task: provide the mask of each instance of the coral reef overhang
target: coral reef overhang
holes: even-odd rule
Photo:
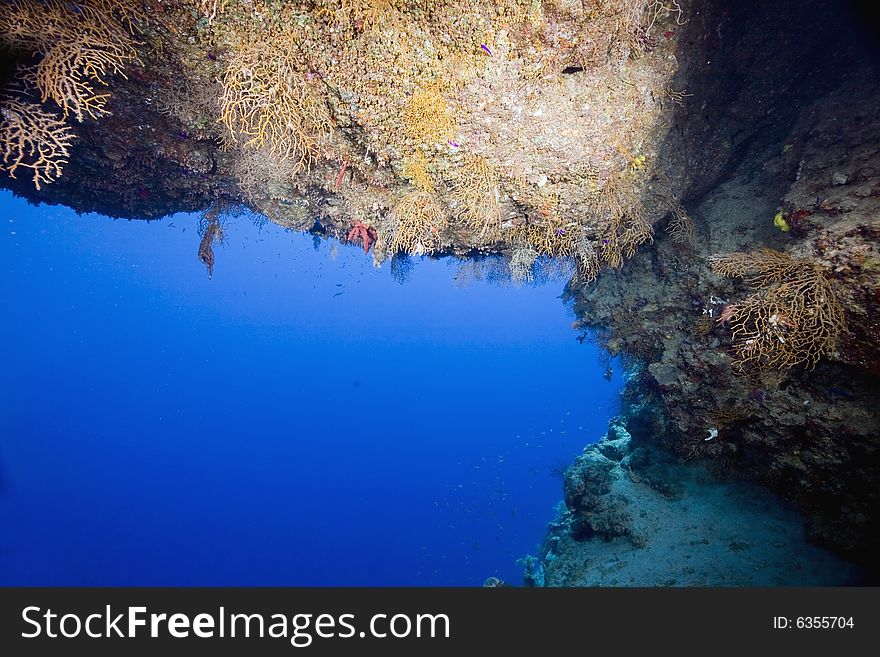
[[[878,455],[880,257],[876,251],[880,225],[880,95],[875,36],[862,31],[855,6],[829,0],[762,2],[624,0],[504,2],[373,0],[293,2],[92,0],[88,1],[17,0],[0,4],[4,53],[2,185],[29,199],[120,217],[149,219],[181,211],[204,211],[214,227],[219,206],[246,206],[287,228],[357,243],[378,263],[398,255],[504,255],[512,276],[526,281],[540,256],[569,259],[577,271],[566,290],[583,328],[634,365],[625,395],[652,395],[652,425],[627,428],[631,434],[697,467],[748,473],[806,511],[811,538],[869,566],[880,551]],[[711,255],[734,253],[753,258],[740,268],[709,265]],[[782,255],[778,269],[751,271],[763,248]],[[93,78],[76,69],[69,48],[94,55]],[[210,238],[193,251],[213,268]],[[72,12],[67,21],[44,22],[48,12]],[[589,512],[582,500],[570,503],[570,513]],[[43,131],[36,142],[22,126]]]

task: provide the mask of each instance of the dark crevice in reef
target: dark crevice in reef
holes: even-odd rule
[[[676,514],[685,495],[717,499],[708,481],[718,479],[753,509],[768,500],[743,480],[759,481],[806,514],[809,539],[874,569],[879,550],[880,385],[880,224],[880,87],[876,37],[856,5],[829,0],[695,0],[632,24],[615,9],[632,3],[540,3],[540,15],[519,13],[516,3],[439,2],[437,17],[425,16],[417,3],[398,2],[379,31],[368,1],[351,17],[308,7],[292,19],[271,2],[259,16],[259,33],[273,37],[253,53],[254,3],[236,3],[208,18],[194,2],[145,0],[148,16],[137,35],[140,61],[112,80],[111,116],[69,123],[77,137],[62,176],[38,191],[25,174],[0,183],[34,202],[58,203],[115,217],[150,219],[176,212],[246,204],[280,225],[325,238],[360,239],[377,262],[390,258],[392,273],[406,271],[411,256],[451,253],[472,260],[490,280],[499,259],[506,261],[504,274],[531,281],[535,264],[554,255],[576,260],[578,274],[565,289],[582,331],[632,365],[621,418],[613,422],[606,441],[573,464],[566,481],[566,508],[550,531],[533,583],[614,583],[614,575],[584,566],[586,545],[611,560],[622,543],[643,556],[670,539],[637,512]],[[285,125],[307,129],[306,110],[319,122],[309,147],[286,144],[312,164],[304,170],[265,148],[249,150],[223,127],[220,96],[228,119],[251,128],[235,109],[262,100],[247,93],[261,61],[283,59],[286,78],[257,81],[265,88],[297,98]],[[625,583],[771,583],[786,579],[781,566],[768,569],[764,580],[747,577],[748,555],[777,558],[737,537],[723,544],[720,534],[710,539],[742,558],[740,575],[724,579],[710,567],[665,578],[633,566]],[[780,288],[799,290],[784,311],[764,316],[765,335],[753,337],[757,315],[736,315],[751,303],[780,298]],[[795,540],[766,537],[779,555],[791,550],[851,582],[865,574],[834,567]],[[442,12],[480,14],[498,34],[451,32]],[[781,268],[757,287],[730,263],[765,267],[770,260]],[[831,340],[809,339],[819,307],[831,306]],[[418,47],[386,57],[411,34]],[[738,262],[715,257],[732,251],[746,254]],[[130,0],[101,0],[101,7],[123,7]],[[775,527],[792,527],[788,506]],[[813,572],[802,582],[830,583]],[[804,343],[802,352],[779,346]]]
[[[868,74],[866,65],[878,51],[877,35],[856,22],[858,4],[821,1],[805,2],[747,0],[734,3],[701,2],[694,7],[694,15],[684,29],[688,52],[674,78],[673,87],[693,94],[674,110],[672,131],[660,150],[660,159],[674,163],[670,168],[686,178],[686,201],[697,202],[720,181],[729,177],[748,153],[766,148],[785,137],[802,105],[840,86],[847,76]]]
[[[697,239],[690,250],[663,236],[635,256],[622,271],[602,275],[592,286],[570,285],[566,292],[583,327],[612,353],[624,355],[634,367],[623,398],[640,398],[652,410],[650,416],[626,412],[613,423],[606,438],[571,467],[566,478],[566,508],[551,527],[541,560],[531,563],[531,580],[537,567],[548,584],[629,583],[599,568],[578,567],[583,559],[624,559],[621,569],[640,583],[755,583],[747,577],[722,579],[698,567],[664,582],[638,570],[639,551],[666,538],[662,531],[646,529],[633,540],[634,508],[649,508],[659,480],[668,485],[688,476],[676,464],[649,476],[633,465],[634,455],[615,461],[616,474],[629,480],[618,493],[587,494],[600,483],[617,479],[589,471],[623,431],[655,460],[671,458],[722,483],[758,480],[805,513],[807,538],[869,569],[823,583],[876,580],[880,532],[880,451],[876,442],[880,432],[880,368],[877,271],[877,216],[880,175],[875,163],[880,152],[880,93],[875,40],[829,3],[740,3],[703,24],[704,56],[690,61],[712,61],[712,76],[678,71],[689,92],[707,100],[699,110],[687,105],[677,110],[673,131],[661,150],[684,176],[694,176],[685,200],[697,226]],[[797,253],[806,265],[817,261],[845,306],[846,328],[833,351],[815,365],[761,371],[759,367],[736,371],[735,338],[720,313],[728,306],[741,302],[752,290],[740,281],[723,280],[707,266],[711,254],[768,248]],[[768,567],[768,583],[823,582],[822,578],[786,579],[778,562]],[[727,44],[711,44],[714,24]],[[619,550],[620,535],[629,536],[629,549]],[[578,549],[570,539],[589,537]],[[714,551],[716,558],[737,559]]]

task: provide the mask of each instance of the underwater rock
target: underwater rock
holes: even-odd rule
[[[494,576],[490,576],[484,581],[482,586],[486,588],[501,588],[511,586],[502,580]]]
[[[69,155],[46,153],[58,180],[37,190],[29,176],[30,156],[1,150],[2,184],[29,198],[117,216],[148,218],[220,205],[245,205],[282,226],[309,231],[319,220],[323,236],[344,238],[359,220],[377,235],[372,257],[378,263],[396,254],[468,254],[479,248],[507,254],[529,246],[541,255],[576,258],[585,274],[597,270],[599,256],[614,264],[651,237],[652,225],[664,217],[669,200],[684,193],[682,171],[668,170],[656,151],[672,127],[672,109],[687,96],[674,82],[681,40],[659,38],[665,28],[689,24],[690,1],[648,8],[646,3],[583,5],[577,3],[453,0],[425,5],[411,2],[278,3],[261,0],[246,3],[112,0],[87,13],[63,4],[23,0],[10,7],[0,4],[0,29],[9,33],[11,64],[4,71],[17,83],[5,86],[0,102],[25,100],[39,104],[55,89],[79,88],[65,82],[87,78],[89,97],[55,98],[44,110],[100,104],[100,110],[72,117],[75,139]],[[30,86],[25,69],[40,60],[47,37],[75,49],[77,35],[103,34],[104,40],[87,44],[112,61],[115,75],[96,77],[74,57]],[[15,127],[0,123],[0,139],[14,146]],[[304,204],[310,209],[307,223],[297,211]]]
[[[518,562],[524,567],[524,581],[527,586],[534,587],[542,587],[546,586],[545,574],[545,570],[543,562],[530,554]]]
[[[880,240],[880,172],[875,165],[880,155],[879,63],[865,35],[839,15],[828,16],[826,45],[836,53],[834,62],[848,61],[847,70],[821,68],[830,60],[816,59],[803,87],[779,69],[787,54],[758,71],[724,55],[725,47],[703,42],[718,78],[687,86],[708,100],[702,115],[713,115],[712,136],[691,106],[679,108],[680,134],[669,154],[674,159],[684,153],[702,163],[711,156],[722,157],[724,166],[710,183],[696,182],[687,203],[696,227],[696,239],[685,247],[659,232],[653,245],[641,249],[622,269],[586,285],[574,281],[565,291],[583,330],[595,332],[599,344],[624,357],[631,373],[622,397],[630,407],[640,402],[643,414],[629,418],[628,429],[656,452],[669,452],[686,465],[723,477],[743,475],[764,483],[804,512],[810,539],[875,569],[880,548],[880,350],[880,270],[876,246]],[[796,269],[788,275],[805,280],[818,271],[823,286],[814,308],[801,317],[802,326],[833,302],[844,325],[814,364],[764,367],[759,357],[745,368],[739,362],[749,344],[740,338],[750,325],[729,321],[737,306],[756,294],[744,278],[721,278],[707,267],[711,255],[727,253],[758,253],[770,248]],[[758,43],[770,24],[758,19],[749,29],[724,33],[729,42]],[[725,93],[712,87],[730,75],[742,83],[728,108],[714,104]],[[791,326],[774,327],[770,313],[767,332],[780,344],[792,344]],[[785,2],[761,8],[763,19],[785,8]],[[643,480],[663,489],[663,478],[640,472]],[[737,125],[732,115],[754,117],[752,126]],[[831,6],[813,2],[814,18]],[[715,141],[727,139],[733,149],[716,149]],[[779,214],[788,230],[780,231],[773,221]],[[797,22],[785,38],[808,26]],[[759,289],[756,297],[774,290],[773,284]],[[775,104],[783,97],[790,99],[786,109]],[[763,119],[769,102],[778,109]],[[664,494],[674,498],[679,492],[667,488]],[[772,91],[774,80],[786,86]]]
[[[668,452],[634,439],[620,459],[613,463],[599,452],[607,451],[604,438],[578,458],[566,476],[566,490],[592,490],[592,495],[568,496],[556,519],[550,525],[540,555],[523,560],[526,586],[764,586],[854,584],[866,582],[867,572],[806,541],[803,529],[803,517],[794,507],[784,504],[759,485],[736,476],[718,480],[707,469],[676,461]],[[617,418],[613,425],[619,433],[623,418]],[[598,487],[589,478],[599,476]]]
[[[652,363],[648,369],[651,374],[654,378],[658,385],[665,387],[672,386],[678,382],[679,374],[679,369],[675,365],[666,363]]]
[[[629,434],[623,426],[618,424],[612,424],[609,428],[606,438],[595,445],[596,449],[605,457],[611,461],[621,461],[628,452],[631,438]]]

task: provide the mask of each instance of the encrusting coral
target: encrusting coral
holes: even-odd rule
[[[665,98],[677,66],[674,40],[654,36],[660,27],[685,24],[684,8],[648,0],[564,2],[449,0],[317,0],[307,3],[260,0],[93,0],[16,0],[0,5],[1,46],[36,66],[19,75],[25,97],[78,122],[107,116],[114,75],[121,79],[130,63],[143,62],[142,78],[150,81],[150,102],[169,120],[178,121],[181,135],[222,142],[223,152],[212,165],[185,166],[198,173],[225,176],[238,184],[239,201],[287,228],[308,229],[320,221],[322,235],[346,236],[358,220],[367,221],[375,233],[374,262],[397,253],[511,253],[527,244],[542,256],[574,259],[586,280],[594,279],[602,264],[616,268],[651,236],[665,209],[643,205],[649,182],[661,166],[656,153],[670,126]],[[59,160],[52,176],[34,180],[42,186],[58,177],[66,160]],[[667,177],[669,198],[682,191]],[[177,151],[172,144],[156,144],[154,151]],[[17,169],[32,164],[25,155]]]
[[[654,49],[648,34],[660,24],[683,24],[682,8],[643,0],[583,5],[510,0],[488,3],[466,0],[417,3],[404,0],[317,1],[313,3],[207,2],[191,2],[201,17],[199,37],[217,51],[222,82],[220,116],[232,161],[245,158],[248,150],[266,151],[295,176],[289,195],[321,193],[310,201],[331,234],[346,235],[365,210],[358,196],[373,198],[370,224],[376,232],[375,262],[395,253],[464,253],[474,249],[509,254],[526,242],[542,256],[575,258],[588,281],[597,275],[600,262],[617,268],[642,243],[650,241],[660,212],[642,208],[642,197],[656,162],[655,149],[669,127],[660,100],[675,70],[674,58],[646,56]],[[277,196],[260,201],[247,167],[238,166],[248,201],[259,211],[267,204],[277,214]],[[327,183],[347,175],[347,188]],[[325,204],[333,205],[330,216],[321,216]],[[583,74],[562,76],[571,67]],[[590,202],[604,195],[605,205]],[[554,94],[541,94],[549,84]]]

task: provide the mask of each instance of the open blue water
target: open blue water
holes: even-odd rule
[[[30,206],[4,191],[0,203],[0,585],[478,585],[491,574],[518,584],[522,573],[515,560],[535,550],[563,492],[553,470],[603,434],[615,407],[621,380],[604,381],[594,346],[577,342],[558,282],[539,287],[454,286],[451,262],[422,260],[404,286],[393,280],[387,264],[376,270],[360,248],[325,241],[316,248],[311,237],[242,219],[228,221],[212,281],[197,258],[197,216],[182,216],[146,223],[77,215],[65,208]]]

